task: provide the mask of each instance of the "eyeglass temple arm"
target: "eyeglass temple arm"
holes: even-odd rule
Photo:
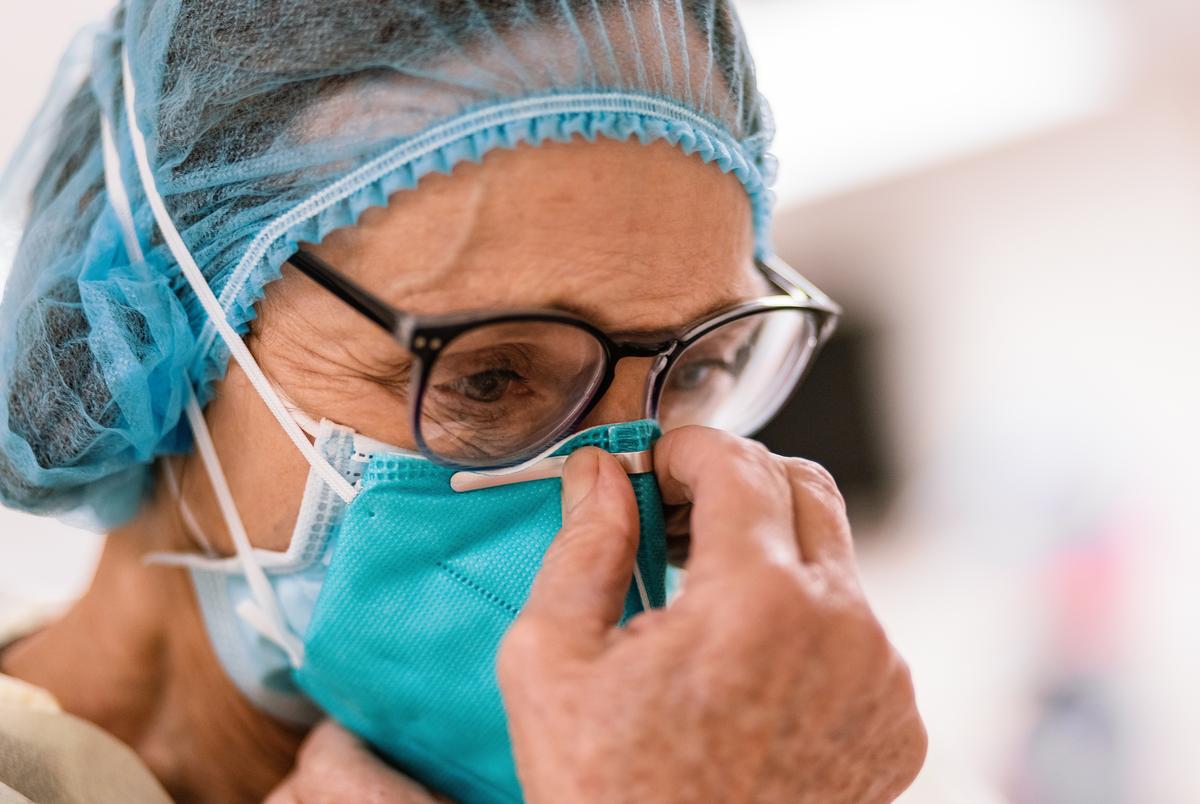
[[[785,290],[794,291],[807,298],[813,308],[835,318],[840,317],[843,313],[841,306],[833,300],[803,276],[792,266],[777,256],[770,255],[759,262]]]
[[[396,309],[368,291],[315,255],[302,249],[289,258],[288,263],[335,295],[372,321],[397,337],[401,336],[408,318],[406,314]]]
[[[806,307],[816,312],[819,317],[818,344],[823,344],[831,338],[838,325],[842,312],[842,307],[808,280],[789,264],[775,255],[770,255],[758,263],[776,284],[793,298],[802,297]]]

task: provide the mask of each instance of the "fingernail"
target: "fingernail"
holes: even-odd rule
[[[562,502],[564,519],[591,493],[598,476],[599,465],[598,459],[593,450],[583,449],[570,455],[564,466],[562,479],[563,491]]]

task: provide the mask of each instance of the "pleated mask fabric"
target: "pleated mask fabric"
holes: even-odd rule
[[[561,525],[561,479],[551,478],[465,492],[450,491],[451,470],[411,456],[373,456],[363,475],[360,494],[347,510],[305,637],[305,659],[294,675],[298,684],[327,712],[370,743],[400,769],[439,792],[469,803],[521,801],[501,698],[495,676],[495,656],[502,637],[524,605],[543,556]],[[632,582],[626,598],[624,620],[649,606],[662,607],[666,598],[666,547],[663,508],[653,472],[630,475],[639,510],[640,538],[637,560],[640,592]],[[641,421],[598,427],[580,433],[553,454],[562,456],[588,444],[617,454],[649,450],[659,431],[653,422]]]
[[[320,424],[316,447],[358,490],[352,502],[344,503],[314,470],[310,475],[289,549],[284,553],[254,552],[268,580],[275,607],[260,605],[238,559],[161,553],[154,560],[189,567],[210,641],[226,674],[255,706],[288,723],[310,726],[324,712],[371,743],[387,760],[431,788],[461,801],[500,802],[521,800],[502,703],[495,676],[495,658],[500,641],[525,603],[545,553],[562,524],[560,476],[526,480],[511,477],[499,486],[462,491],[453,486],[456,471],[377,443],[327,421]],[[640,542],[621,622],[648,608],[665,606],[668,585],[664,511],[648,459],[629,476],[638,507]],[[660,432],[655,422],[646,420],[594,427],[570,437],[548,457],[529,463],[533,467],[589,445],[623,456],[647,457]],[[277,607],[282,621],[278,628],[263,627],[262,611]]]

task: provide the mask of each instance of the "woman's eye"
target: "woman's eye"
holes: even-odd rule
[[[461,377],[439,387],[462,395],[473,401],[488,403],[499,401],[509,389],[514,381],[519,382],[523,380],[520,374],[508,369],[490,369]]]
[[[712,358],[697,358],[679,366],[672,372],[670,382],[677,390],[690,391],[701,388],[707,383],[714,379],[714,372],[724,372],[734,378],[740,374],[749,358],[751,346],[746,344],[737,349],[730,359]]]
[[[710,379],[714,371],[727,369],[728,365],[721,360],[705,360],[695,361],[681,367],[672,374],[671,383],[676,389],[686,391],[694,390],[704,386]]]

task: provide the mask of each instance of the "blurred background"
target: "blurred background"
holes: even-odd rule
[[[779,128],[777,250],[848,309],[846,324],[799,395],[762,438],[778,450],[811,456],[829,465],[849,498],[868,595],[911,666],[931,738],[929,761],[905,803],[1200,802],[1200,583],[1200,488],[1200,365],[1200,5],[1193,0],[740,0],[741,12]],[[0,510],[0,622],[9,600],[33,598],[51,610],[68,602],[89,580],[101,537]],[[7,111],[0,123],[0,155],[13,150],[75,28],[106,14],[108,0],[56,0],[53,9],[27,9],[0,29]]]

